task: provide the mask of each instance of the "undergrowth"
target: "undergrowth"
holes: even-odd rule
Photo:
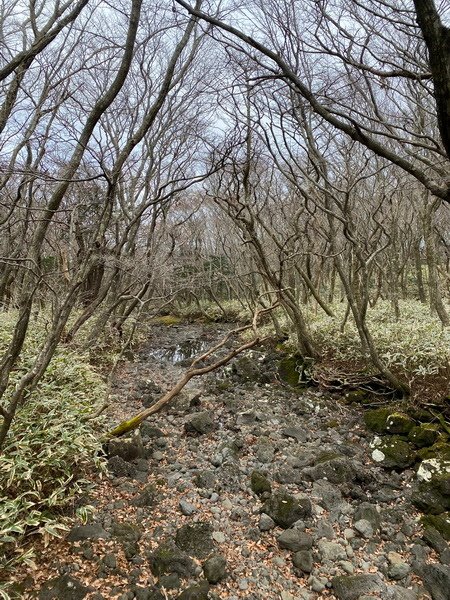
[[[94,412],[105,396],[105,385],[99,374],[90,366],[87,353],[62,345],[57,351],[37,389],[32,393],[18,413],[8,436],[0,462],[0,567],[7,569],[17,568],[19,563],[32,561],[32,552],[24,549],[30,535],[42,535],[46,542],[50,536],[59,536],[66,528],[68,509],[73,507],[88,485],[86,477],[93,466],[101,467],[101,445],[93,421],[85,420],[90,413]],[[11,388],[32,363],[45,334],[45,318],[33,322],[30,326],[29,335],[20,361],[12,375]],[[0,323],[0,352],[4,351],[10,338],[16,315],[12,313],[3,313]],[[77,512],[82,518],[87,516],[88,507],[80,507]]]

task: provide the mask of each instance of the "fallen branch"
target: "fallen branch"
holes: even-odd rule
[[[270,339],[270,335],[261,339],[257,334],[257,324],[258,320],[261,315],[269,312],[278,306],[278,302],[270,307],[257,311],[254,316],[251,324],[237,328],[229,332],[220,342],[203,354],[194,360],[189,368],[183,375],[173,388],[154,404],[131,418],[131,419],[124,421],[104,436],[106,440],[123,435],[135,429],[146,419],[157,412],[181,392],[181,391],[192,378],[206,374],[215,370],[225,365],[238,355],[251,348]],[[241,333],[249,329],[253,330],[254,335],[253,339],[237,347],[221,358],[210,364],[202,367],[196,366],[210,357],[225,345],[233,336]]]

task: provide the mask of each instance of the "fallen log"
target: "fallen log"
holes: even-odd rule
[[[181,391],[192,378],[207,374],[225,365],[238,355],[247,350],[270,339],[270,335],[262,338],[257,335],[257,323],[260,316],[271,311],[278,306],[278,302],[269,307],[257,311],[253,318],[252,323],[235,329],[231,331],[216,345],[194,360],[188,369],[174,386],[161,398],[151,406],[118,425],[105,435],[105,441],[112,438],[121,436],[137,428],[146,419],[157,412],[179,394]],[[209,358],[224,346],[234,335],[238,335],[249,329],[253,330],[254,336],[251,340],[230,351],[228,354],[205,366],[197,366],[202,362]]]

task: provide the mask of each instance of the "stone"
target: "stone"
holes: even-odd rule
[[[292,556],[292,560],[294,567],[295,567],[305,573],[311,573],[313,566],[313,560],[312,553],[308,550],[301,550],[296,552]]]
[[[109,441],[107,447],[107,453],[109,458],[117,456],[128,462],[140,458],[145,458],[145,451],[140,433],[136,430],[131,436],[126,437],[114,438]]]
[[[297,499],[285,492],[278,492],[267,499],[260,511],[270,516],[275,522],[278,525],[284,529],[288,529],[298,520],[311,516],[312,512],[312,506],[310,500],[306,498]]]
[[[260,366],[258,361],[253,358],[249,356],[241,356],[233,362],[232,367],[231,367],[233,375],[243,382],[247,382],[251,381],[256,382],[259,380],[261,372]]]
[[[225,578],[226,574],[226,567],[227,563],[225,557],[218,555],[210,557],[204,564],[203,569],[205,577],[210,584],[215,584]]]
[[[271,484],[267,477],[260,472],[255,470],[251,475],[251,488],[253,492],[259,496],[265,493],[271,493],[271,488],[272,490]]]
[[[374,533],[372,525],[369,521],[365,519],[361,519],[361,520],[356,521],[353,526],[356,531],[358,531],[364,538],[368,539],[372,538]]]
[[[354,514],[354,521],[366,520],[370,523],[374,531],[378,530],[380,526],[380,520],[381,522],[380,514],[377,509],[376,505],[366,502],[362,502],[357,508]]]
[[[107,462],[108,470],[116,477],[128,477],[134,479],[137,477],[137,471],[136,467],[119,456],[112,456]]]
[[[277,537],[277,542],[281,549],[282,548],[296,552],[302,550],[306,550],[311,548],[313,544],[313,539],[311,535],[303,532],[297,529],[287,529]]]
[[[163,438],[165,434],[162,430],[155,426],[150,424],[147,420],[140,424],[140,432],[142,438],[147,440],[154,439]]]
[[[422,480],[415,484],[412,491],[411,500],[415,506],[424,512],[434,514],[440,514],[450,510],[450,463],[436,459],[430,459],[426,468],[422,471],[423,475]],[[434,460],[432,467],[429,463]]]
[[[197,510],[195,506],[185,500],[181,499],[179,503],[179,507],[182,514],[186,516],[190,516],[194,514]]]
[[[421,577],[424,583],[425,587],[430,593],[433,600],[448,600],[450,587],[450,566],[434,563],[419,563],[417,562],[413,564],[415,573]]]
[[[178,600],[208,600],[209,596],[209,585],[207,581],[203,581],[198,584],[192,585],[187,588],[178,596]]]
[[[270,463],[273,461],[275,453],[275,449],[268,439],[262,436],[259,441],[255,448],[255,452],[256,458],[259,462],[266,464]]]
[[[336,542],[322,540],[318,542],[318,548],[323,560],[328,561],[334,562],[339,560],[343,560],[347,559],[347,554],[345,548]]]
[[[181,583],[179,575],[176,573],[172,573],[168,575],[163,575],[159,577],[158,582],[158,586],[167,589],[176,589],[180,588]]]
[[[308,437],[307,431],[303,428],[292,426],[282,429],[282,435],[288,438],[294,439],[298,442],[306,442]]]
[[[225,543],[226,539],[226,537],[224,533],[219,531],[214,531],[212,534],[212,536],[213,540],[220,544]]]
[[[212,535],[213,529],[209,523],[199,522],[200,523],[187,524],[178,529],[176,533],[175,544],[182,550],[190,555],[200,559],[205,558],[210,554],[214,547]]]
[[[137,524],[117,522],[114,522],[112,528],[112,536],[116,538],[119,542],[123,543],[129,543],[138,542],[142,536],[140,528]]]
[[[387,556],[390,565],[388,569],[388,575],[391,579],[396,580],[401,580],[405,578],[410,573],[411,569],[409,565],[405,563],[401,555],[396,552],[389,552]]]
[[[421,518],[421,521],[424,527],[432,527],[438,531],[442,535],[445,540],[450,541],[450,512],[449,512],[438,515],[426,515]]]
[[[149,484],[144,487],[142,491],[131,500],[131,504],[138,507],[151,507],[155,505],[157,501],[157,495],[158,497],[157,491],[154,485]]]
[[[381,593],[384,591],[385,587],[379,575],[377,574],[358,574],[356,575],[347,575],[334,577],[331,581],[332,587],[336,595],[339,600],[357,600],[362,596],[366,594]]]
[[[216,429],[216,424],[213,419],[210,413],[206,411],[197,413],[190,417],[188,421],[185,422],[184,428],[187,433],[192,433],[201,435],[210,433]]]
[[[161,544],[154,552],[149,554],[148,558],[151,571],[157,577],[166,574],[176,573],[182,577],[189,577],[195,574],[196,570],[196,565],[192,559],[176,545],[172,541],[168,541]]]
[[[194,479],[196,486],[202,489],[210,489],[214,487],[216,483],[216,476],[214,472],[209,470],[205,470],[195,473]]]
[[[305,478],[314,481],[324,479],[334,484],[340,484],[352,482],[356,476],[356,471],[351,461],[345,457],[331,457],[311,467],[309,467],[303,470],[303,474]]]
[[[390,414],[387,418],[386,423],[386,432],[390,434],[408,435],[409,433],[415,425],[415,421],[410,417],[404,413],[399,412],[395,412]]]
[[[264,513],[263,512],[260,516],[259,521],[259,527],[260,531],[267,531],[271,530],[275,527],[275,523],[273,519],[269,516]]]
[[[305,359],[300,354],[296,353],[285,357],[286,358],[281,359],[278,365],[278,375],[283,382],[293,387],[297,387],[305,384],[308,378],[306,372]]]
[[[380,408],[378,409],[367,410],[364,414],[364,421],[367,428],[371,431],[375,433],[382,434],[387,433],[387,420],[390,415],[396,411],[392,408]]]
[[[110,537],[108,532],[99,524],[93,523],[94,524],[89,524],[78,526],[73,527],[67,535],[67,539],[69,542],[73,542],[85,540],[102,539],[106,539]]]
[[[383,438],[376,437],[370,445],[373,449],[372,458],[377,463],[386,468],[393,468],[404,469],[414,464],[416,460],[416,455],[412,447],[412,445],[397,436],[390,436]]]
[[[39,600],[81,600],[85,598],[89,592],[93,591],[92,589],[84,586],[76,579],[66,574],[55,578],[45,583],[42,587],[38,595]]]
[[[433,424],[429,423],[425,423],[414,427],[410,430],[408,436],[408,440],[415,445],[420,448],[427,447],[431,446],[437,442],[440,436],[440,432],[439,427]]]

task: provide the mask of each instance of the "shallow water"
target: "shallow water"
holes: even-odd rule
[[[156,349],[150,352],[150,356],[157,359],[175,364],[192,359],[204,352],[211,345],[207,341],[195,339],[188,339],[173,347]]]

